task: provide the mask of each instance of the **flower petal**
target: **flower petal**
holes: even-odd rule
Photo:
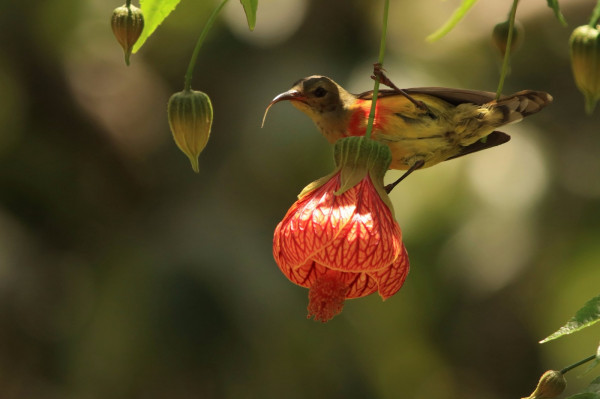
[[[377,279],[366,273],[343,272],[330,269],[313,261],[309,261],[297,268],[285,267],[280,267],[281,271],[287,276],[289,280],[298,285],[309,288],[320,278],[326,274],[333,276],[344,283],[349,289],[346,295],[346,299],[362,297],[369,295],[377,291],[378,287]]]
[[[305,264],[295,268],[285,265],[278,264],[283,273],[289,280],[298,285],[308,288],[310,288],[318,278],[326,273],[329,269],[322,265],[320,265],[309,259]]]
[[[361,182],[340,196],[354,199],[356,206],[349,223],[344,224],[334,240],[313,255],[313,259],[317,262],[335,270],[346,271],[373,271],[381,269],[393,263],[401,253],[402,239],[401,231],[390,210],[381,199],[369,177],[367,175]]]
[[[334,196],[334,192],[339,186],[339,174],[332,177],[332,179],[312,192],[304,196],[293,204],[282,221],[276,228],[274,236],[274,256],[277,263],[280,267],[290,267],[294,268],[307,262],[316,253],[320,251],[325,247],[330,245],[345,225],[352,219],[355,208],[355,198],[351,196]]]
[[[379,270],[368,274],[376,280],[380,296],[385,300],[395,294],[402,286],[408,274],[410,268],[408,254],[403,244],[402,246],[401,253],[389,268]]]
[[[348,299],[358,298],[370,295],[377,291],[377,281],[372,277],[368,274],[363,272],[358,273],[346,272],[341,272],[346,279],[352,279],[346,297]]]

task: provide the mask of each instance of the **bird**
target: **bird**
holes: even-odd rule
[[[394,89],[379,89],[371,138],[389,146],[393,157],[389,169],[407,170],[400,180],[415,170],[433,166],[441,162],[500,145],[509,141],[510,135],[494,130],[506,124],[517,122],[530,115],[538,112],[553,101],[552,95],[542,91],[525,90],[496,99],[496,93],[483,91],[437,87],[426,87],[399,89],[376,67],[374,79],[379,78],[382,83]],[[263,126],[267,113],[273,104],[288,100],[298,109],[310,117],[330,144],[344,137],[365,135],[374,92],[368,91],[353,95],[327,76],[314,75],[296,81],[290,89],[274,97],[267,107],[263,119]]]

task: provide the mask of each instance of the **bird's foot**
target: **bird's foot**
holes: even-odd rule
[[[389,87],[398,92],[409,100],[418,108],[425,111],[429,114],[431,113],[429,109],[425,103],[421,101],[415,99],[411,96],[405,91],[399,88],[385,75],[384,70],[381,63],[374,63],[373,75],[370,77],[374,80],[378,80],[382,84]]]
[[[389,194],[395,187],[397,185],[409,175],[416,170],[420,168],[425,164],[425,160],[419,160],[412,165],[401,177],[394,182],[385,186],[384,188],[387,194],[388,193]]]

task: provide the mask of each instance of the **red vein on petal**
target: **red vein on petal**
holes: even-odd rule
[[[297,201],[290,209],[276,229],[274,239],[281,241],[273,246],[278,248],[279,253],[275,257],[277,262],[293,267],[297,267],[327,246],[339,235],[345,225],[350,222],[352,212],[343,213],[337,203],[338,197],[333,194],[339,187],[339,175],[336,175],[324,185]]]
[[[389,209],[380,198],[368,176],[358,184],[344,194],[354,191],[357,195],[355,212],[350,223],[347,223],[338,235],[336,240],[332,242],[320,252],[315,254],[314,259],[319,262],[337,270],[350,271],[371,271],[380,269],[389,265],[396,259],[400,252],[401,238],[401,232]]]
[[[402,246],[402,253],[392,265],[389,269],[378,271],[370,274],[377,282],[379,294],[384,300],[395,294],[403,285],[407,277],[410,267],[408,255],[404,246]]]

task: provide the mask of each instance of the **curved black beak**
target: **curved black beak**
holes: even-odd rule
[[[276,96],[270,103],[267,107],[264,114],[261,126],[262,129],[268,112],[272,105],[282,101],[291,100],[300,101],[304,98],[299,91],[295,89],[291,89]]]

